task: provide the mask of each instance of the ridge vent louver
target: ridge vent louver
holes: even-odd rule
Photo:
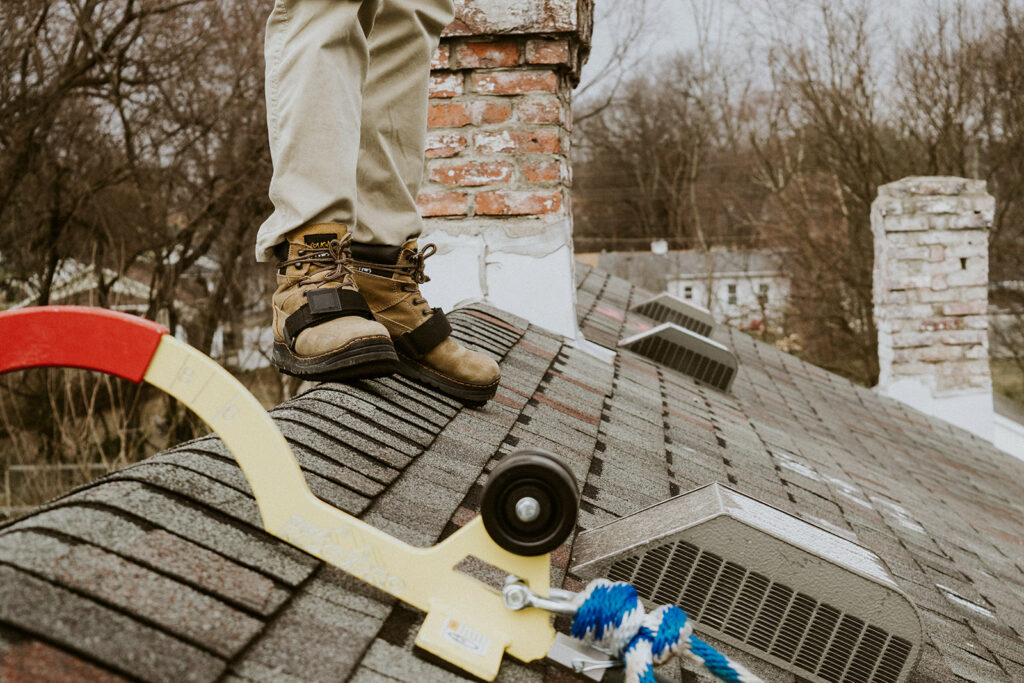
[[[649,608],[662,604],[678,604],[693,620],[697,631],[733,645],[796,675],[798,679],[820,683],[901,683],[907,680],[921,652],[922,630],[916,610],[900,590],[880,559],[868,549],[717,483],[708,485],[579,535],[574,546],[571,572],[585,580],[601,577],[633,583]]]
[[[662,323],[656,327],[621,340],[618,346],[634,352],[723,391],[729,391],[738,369],[737,360],[729,348],[706,337],[672,323]]]
[[[715,321],[710,312],[676,296],[664,292],[652,298],[631,307],[631,311],[647,317],[659,323],[674,323],[684,328],[703,336],[708,337],[713,333],[715,326]]]

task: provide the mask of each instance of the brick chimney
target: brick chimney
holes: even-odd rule
[[[432,303],[449,309],[462,300],[481,299],[573,339],[577,336],[573,271],[572,220],[569,202],[570,166],[571,94],[588,51],[592,24],[592,0],[456,0],[456,19],[444,33],[432,65],[426,171],[419,202],[425,221],[424,242],[434,242],[439,250],[428,266],[432,281],[422,288]]]
[[[988,233],[994,217],[994,198],[986,192],[985,181],[950,177],[911,177],[882,186],[872,206],[871,220],[875,249],[873,294],[880,366],[878,391],[993,441],[993,399],[988,357],[987,285],[988,281]]]

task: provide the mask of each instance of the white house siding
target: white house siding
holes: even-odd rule
[[[667,286],[669,293],[709,309],[716,320],[730,325],[746,328],[763,324],[777,328],[781,326],[788,300],[790,285],[789,278],[778,272],[765,271],[746,273],[713,273],[710,279],[710,302],[708,297],[709,279],[705,274],[685,275],[668,281]],[[762,287],[766,288],[766,296],[762,299]]]

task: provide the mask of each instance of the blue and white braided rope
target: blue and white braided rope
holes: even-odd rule
[[[596,579],[573,600],[577,609],[572,626],[572,636],[584,642],[608,649],[626,665],[625,683],[655,683],[653,667],[679,655],[705,667],[719,679],[733,683],[753,683],[762,681],[742,666],[732,661],[693,634],[693,627],[684,611],[673,605],[660,607],[648,614],[644,609],[635,588],[627,583]]]

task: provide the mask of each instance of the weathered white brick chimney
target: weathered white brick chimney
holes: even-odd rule
[[[992,441],[994,412],[988,354],[987,286],[988,282],[988,232],[993,222],[995,202],[983,181],[951,177],[911,177],[882,186],[872,206],[871,220],[875,247],[873,294],[880,366],[877,390]]]
[[[432,66],[426,172],[419,203],[427,224],[422,242],[434,242],[440,249],[427,268],[432,280],[422,288],[432,303],[449,309],[459,301],[481,298],[546,328],[575,339],[577,335],[573,273],[572,221],[569,201],[570,169],[571,91],[589,48],[592,22],[592,0],[456,0],[456,19],[446,30]]]

